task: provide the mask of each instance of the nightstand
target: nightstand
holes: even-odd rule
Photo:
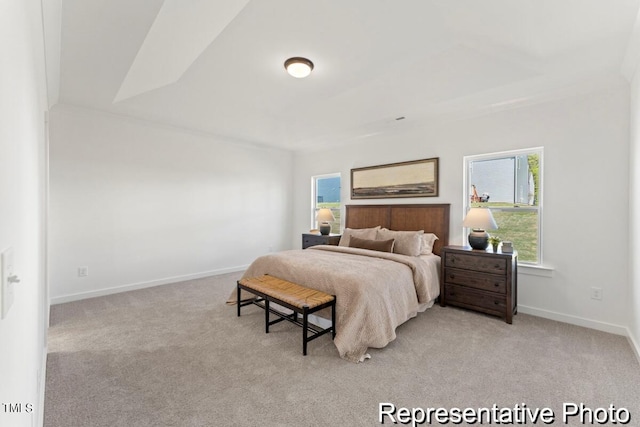
[[[505,254],[472,249],[468,247],[458,246],[447,246],[442,249],[441,258],[440,305],[444,307],[448,304],[502,317],[507,323],[511,324],[513,315],[517,313],[517,252]]]
[[[302,249],[317,245],[333,245],[337,246],[340,240],[341,235],[337,234],[324,235],[304,233],[302,235]]]

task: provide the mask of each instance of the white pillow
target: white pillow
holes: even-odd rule
[[[354,236],[363,239],[372,240],[376,240],[377,232],[380,228],[380,226],[377,226],[373,228],[353,229],[349,228],[345,228],[342,234],[339,242],[339,246],[349,246],[350,240],[350,236]]]
[[[384,228],[379,230],[378,230],[376,239],[383,240],[395,239],[395,242],[393,252],[410,256],[419,256],[421,252],[423,230],[415,231],[395,231]]]
[[[424,233],[422,236],[421,252],[419,253],[422,255],[432,254],[433,246],[436,240],[440,240],[439,239],[435,234],[431,233]]]

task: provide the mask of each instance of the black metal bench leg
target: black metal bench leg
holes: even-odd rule
[[[303,355],[305,356],[307,355],[308,331],[308,306],[304,305],[306,306],[303,306]]]
[[[265,332],[268,333],[269,333],[269,314],[270,310],[269,305],[269,301],[266,297],[264,301],[265,305]]]
[[[237,317],[240,317],[241,305],[241,289],[238,283],[237,288]]]
[[[335,339],[336,333],[336,322],[335,318],[336,304],[336,300],[334,295],[334,300],[332,305],[331,307],[332,327],[332,338]]]

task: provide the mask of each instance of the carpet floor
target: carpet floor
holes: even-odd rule
[[[329,334],[309,343],[308,356],[301,356],[301,329],[285,321],[273,326],[269,334],[264,333],[264,314],[257,306],[244,307],[242,317],[236,317],[236,307],[224,304],[241,272],[205,278],[52,306],[45,394],[45,427],[100,426],[379,426],[379,403],[388,403],[400,408],[480,408],[525,406],[532,410],[550,408],[556,421],[549,425],[584,425],[577,416],[563,422],[563,403],[583,404],[602,419],[602,409],[614,405],[620,417],[629,411],[632,425],[640,426],[640,367],[627,338],[519,313],[511,326],[494,317],[454,308],[435,306],[397,328],[397,338],[384,349],[370,349],[371,359],[357,365],[340,358]],[[393,424],[386,416],[384,424]]]

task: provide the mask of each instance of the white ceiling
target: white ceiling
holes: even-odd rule
[[[565,93],[586,91],[603,82],[621,78],[624,63],[627,68],[640,0],[165,0],[61,0],[59,103],[96,109],[221,136],[233,141],[256,143],[297,150],[353,141],[403,126],[416,126],[438,120],[539,101]],[[304,80],[287,76],[282,63],[291,56],[305,56],[316,64],[312,75]]]

